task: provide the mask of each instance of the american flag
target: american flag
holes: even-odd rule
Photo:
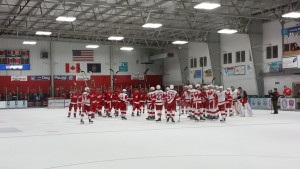
[[[94,51],[92,50],[73,50],[73,61],[94,61]]]

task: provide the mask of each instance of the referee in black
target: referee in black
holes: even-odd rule
[[[271,90],[268,92],[271,98],[273,109],[275,111],[271,114],[278,114],[278,108],[277,104],[279,96],[279,93],[277,92],[277,88],[274,88],[274,92]]]

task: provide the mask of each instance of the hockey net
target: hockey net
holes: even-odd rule
[[[66,99],[62,97],[49,97],[48,100],[48,104],[47,108],[64,108],[69,106],[70,100],[68,99]]]

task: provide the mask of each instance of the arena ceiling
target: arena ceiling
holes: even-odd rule
[[[300,5],[300,0],[217,0],[222,6],[213,10],[202,10],[194,9],[194,6],[205,1],[217,1],[215,0],[0,0],[0,33],[1,37],[12,38],[65,41],[94,43],[98,44],[124,46],[139,46],[151,48],[163,48],[172,47],[172,41],[180,39],[192,42],[206,41],[206,37],[208,33],[214,33],[223,28],[234,28],[243,33],[247,32],[247,28],[251,21],[258,20],[269,21],[273,20],[286,21],[291,21],[291,19],[285,19],[281,17],[284,13],[297,10]],[[141,26],[147,22],[158,22],[164,25],[157,29],[146,29]],[[59,22],[55,20],[59,16],[73,16],[77,19],[73,22]],[[110,35],[120,35],[124,36],[124,40],[116,42],[107,40]],[[36,31],[49,31],[53,33],[49,36],[41,36],[35,35]]]

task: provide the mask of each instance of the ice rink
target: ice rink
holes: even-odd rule
[[[67,109],[54,109],[37,108],[31,109],[0,110],[0,169],[155,169],[197,169],[201,168],[208,169],[300,169],[300,112],[280,111],[278,115],[271,115],[269,110],[254,110],[254,117],[228,117],[226,123],[209,120],[202,122],[191,121],[185,117],[181,117],[181,122],[177,122],[178,118],[176,115],[176,123],[145,121],[146,113],[140,117],[132,117],[127,114],[128,120],[123,122],[120,118],[104,118],[96,117],[93,124],[79,125],[79,118],[67,118]]]

